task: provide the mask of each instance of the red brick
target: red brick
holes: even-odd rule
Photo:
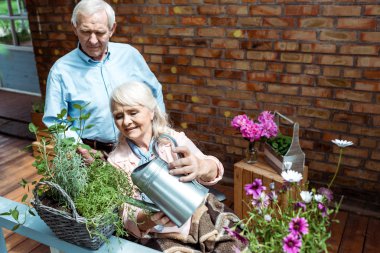
[[[141,8],[141,12],[139,13],[144,13],[146,15],[153,15],[157,14],[162,15],[166,14],[166,7],[162,6],[144,6],[144,4]]]
[[[313,55],[311,54],[290,53],[281,53],[280,57],[281,61],[287,62],[304,63],[312,63],[313,59]]]
[[[247,15],[249,11],[247,6],[241,5],[227,5],[226,9],[226,13],[232,15],[242,15],[246,16]]]
[[[286,64],[286,71],[289,73],[302,73],[302,67],[304,67],[300,64]]]
[[[378,160],[380,160],[380,151],[378,150],[373,150],[372,152],[371,159]]]
[[[321,17],[319,18],[301,18],[300,17],[298,26],[304,28],[333,28],[334,24],[333,25],[334,20],[331,18],[325,18]]]
[[[340,53],[343,54],[366,55],[378,55],[380,47],[379,46],[371,45],[342,45],[340,48]]]
[[[247,74],[247,78],[248,80],[252,80],[262,82],[274,82],[276,81],[276,77],[277,75],[273,73],[269,73],[255,72],[251,72]]]
[[[304,67],[304,73],[310,75],[319,75],[321,73],[321,69],[320,66],[314,65],[308,65]]]
[[[259,60],[264,61],[272,61],[276,59],[277,57],[277,53],[273,52],[257,51],[248,51],[247,54],[247,59]]]
[[[209,115],[215,115],[216,111],[216,109],[214,108],[207,107],[201,106],[203,107],[199,106],[194,106],[191,108],[191,112],[196,113],[204,114]]]
[[[262,17],[239,17],[238,19],[238,23],[242,26],[261,26],[262,24]]]
[[[330,131],[346,132],[348,128],[348,124],[346,123],[340,123],[328,121],[316,120],[315,121],[313,126],[318,129]]]
[[[225,52],[225,56],[228,60],[229,58],[232,59],[244,59],[245,57],[245,55],[246,51],[244,50],[226,50]]]
[[[294,19],[292,18],[270,18],[264,17],[263,20],[262,26],[267,27],[284,27],[289,28],[294,27]]]
[[[197,26],[203,26],[207,24],[207,21],[205,17],[182,17],[181,21],[182,25]]]
[[[218,78],[223,78],[232,79],[241,80],[243,75],[243,72],[239,71],[234,71],[220,70],[216,70],[215,73],[215,77]]]
[[[378,57],[358,57],[358,61],[357,66],[360,67],[366,67],[379,68],[380,66],[380,58]]]
[[[237,22],[237,18],[233,17],[211,17],[210,20],[210,24],[213,26],[236,26]]]
[[[364,81],[356,81],[355,84],[354,88],[357,90],[371,91],[378,92],[380,91],[380,82],[378,81],[366,81],[362,80]]]
[[[351,177],[363,179],[371,181],[378,181],[378,173],[373,172],[366,170],[355,168],[354,169],[350,168],[345,168],[344,173],[344,175]]]
[[[353,112],[367,113],[376,114],[380,114],[380,105],[375,104],[361,103],[353,103]]]
[[[348,111],[350,107],[350,103],[346,102],[338,101],[334,100],[322,99],[316,99],[315,103],[317,107],[324,108],[334,109],[339,110],[343,110]]]
[[[211,37],[224,37],[225,35],[225,29],[221,28],[199,28],[198,31],[198,35],[202,37],[202,36]]]
[[[278,41],[280,42],[275,42],[274,46],[275,48],[275,50],[282,51],[298,51],[299,49],[299,43],[295,42],[288,42]]]
[[[265,5],[257,5],[250,7],[250,14],[254,16],[262,15],[267,16],[280,16],[281,14],[281,6]]]
[[[342,122],[348,122],[356,124],[366,124],[367,120],[368,122],[368,117],[366,116],[353,114],[345,113],[334,113],[333,120],[333,121]]]
[[[294,16],[315,16],[318,14],[319,10],[319,5],[289,5],[285,6],[285,15]]]
[[[230,100],[215,98],[212,99],[212,104],[213,106],[222,107],[235,108],[239,108],[240,104],[239,101],[234,100]]]
[[[380,80],[380,70],[364,70],[363,76],[366,78],[371,79],[375,79]]]
[[[223,6],[213,5],[206,5],[198,7],[197,6],[198,12],[201,15],[217,15],[225,13],[224,10]]]
[[[370,136],[375,137],[380,137],[380,128],[369,128],[355,125],[351,125],[350,129],[350,133],[352,134],[356,134],[365,136],[370,137]]]
[[[192,15],[196,14],[196,10],[191,6],[177,6],[169,8],[169,14],[174,15]]]
[[[280,76],[280,82],[283,83],[291,84],[304,85],[312,85],[314,80],[313,77],[311,77],[304,75],[292,75],[288,74],[286,75],[284,74]]]
[[[361,6],[353,6],[347,5],[343,6],[333,5],[325,5],[323,6],[322,7],[322,15],[327,16],[360,16],[361,12]]]
[[[340,76],[341,68],[337,67],[333,67],[329,66],[327,67],[323,67],[323,75],[327,77],[336,77]]]
[[[221,50],[217,49],[209,49],[199,48],[195,50],[195,56],[202,57],[219,58],[221,56],[222,52]]]
[[[380,162],[370,161],[372,160],[367,160],[365,164],[365,168],[369,170],[380,172]]]
[[[380,6],[378,5],[367,5],[365,6],[364,7],[364,15],[369,16],[371,15],[378,16],[380,15]]]
[[[342,90],[336,90],[335,94],[336,98],[341,99],[356,101],[364,102],[368,102],[370,103],[372,99],[372,94],[367,92],[362,92],[349,90],[345,90],[341,89]]]
[[[361,41],[366,42],[375,42],[379,43],[380,41],[380,32],[362,32],[360,35]]]
[[[338,31],[334,31],[324,30],[326,31],[321,31],[320,36],[320,40],[323,41],[332,41],[330,40],[339,41],[356,41],[356,32],[350,32]]]
[[[349,56],[339,56],[325,55],[321,55],[319,58],[319,63],[321,64],[328,65],[332,65],[349,66],[353,66],[353,57]]]
[[[192,48],[186,48],[174,47],[170,47],[169,50],[169,54],[174,55],[194,55],[194,49]]]
[[[251,31],[247,31],[248,38],[253,39],[279,39],[279,36],[277,31],[273,30],[255,30]]]
[[[352,86],[351,82],[353,82],[349,79],[337,78],[328,78],[320,77],[322,78],[318,78],[318,85],[323,86],[331,87],[335,87],[348,88]]]
[[[340,18],[341,19],[338,19],[337,25],[336,27],[340,29],[364,29],[368,30],[376,28],[376,19],[372,19],[366,18],[367,19],[361,18]]]
[[[329,119],[330,115],[331,114],[329,110],[315,108],[311,108],[301,107],[298,110],[298,115],[301,116],[312,117],[314,118],[327,119],[325,120]]]
[[[267,64],[268,68],[269,71],[272,72],[279,72],[277,73],[283,72],[284,66],[284,64],[272,62],[271,62]]]
[[[314,31],[310,31],[292,30],[285,30],[283,33],[283,39],[288,40],[296,40],[311,41],[315,41],[316,39],[316,32]]]
[[[247,82],[249,83],[242,82],[244,83],[240,83],[237,85],[237,89],[239,90],[256,91],[262,91],[260,92],[264,91],[264,85],[262,84],[257,83],[253,83]]]
[[[361,78],[362,76],[362,70],[360,69],[349,68],[345,68],[343,72],[343,76],[347,78]]]
[[[280,85],[268,84],[268,91],[269,93],[280,94],[293,95],[297,95],[299,90],[299,87],[293,86],[286,86],[286,88],[282,85]]]
[[[195,32],[193,28],[170,28],[169,31],[169,35],[174,36],[194,36],[195,34]]]

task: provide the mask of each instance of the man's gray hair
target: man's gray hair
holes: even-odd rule
[[[77,18],[79,13],[85,15],[93,15],[93,14],[101,11],[105,11],[107,15],[108,19],[108,26],[110,30],[111,30],[115,22],[115,13],[113,9],[108,3],[103,0],[81,0],[75,7],[73,11],[71,21],[75,28],[76,26],[77,28]]]

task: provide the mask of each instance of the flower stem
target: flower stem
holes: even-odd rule
[[[337,168],[334,175],[332,179],[328,185],[328,188],[329,190],[336,177],[338,173],[340,166],[342,156],[343,152],[343,148],[340,148],[340,152],[338,161]]]

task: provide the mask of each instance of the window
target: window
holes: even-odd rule
[[[27,12],[25,4],[25,0],[0,0],[0,44],[3,44],[17,46],[24,46],[31,47],[32,43],[28,20],[27,16]]]

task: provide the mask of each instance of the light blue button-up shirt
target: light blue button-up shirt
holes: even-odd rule
[[[94,61],[79,49],[79,47],[57,60],[51,69],[48,76],[45,103],[45,110],[43,121],[48,127],[57,123],[57,116],[63,108],[67,109],[69,115],[73,118],[79,118],[79,110],[73,107],[74,104],[79,104],[83,106],[89,103],[82,114],[90,113],[90,118],[84,123],[94,125],[93,127],[85,130],[81,136],[82,138],[95,140],[103,142],[116,142],[119,134],[114,122],[110,107],[110,97],[114,88],[128,81],[139,81],[148,85],[156,98],[161,109],[165,112],[161,85],[155,76],[151,71],[145,60],[138,50],[129,45],[109,42],[107,56],[101,61]],[[66,136],[78,137],[78,133],[74,131],[67,131]],[[80,128],[77,120],[73,126]]]

